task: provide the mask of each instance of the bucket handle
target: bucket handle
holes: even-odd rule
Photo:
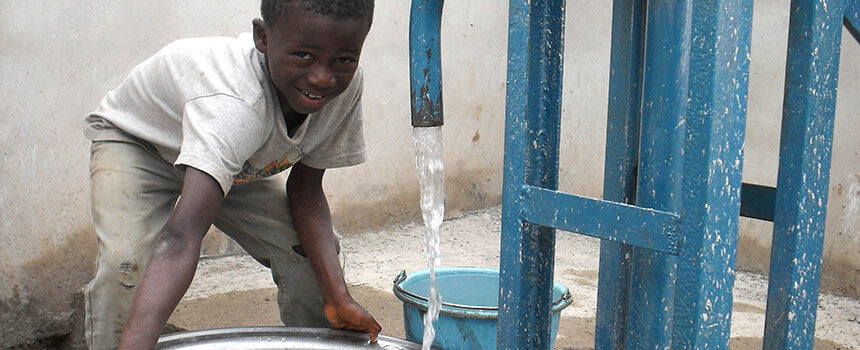
[[[407,277],[405,270],[402,270],[395,278],[393,282],[395,291],[408,296],[425,302],[429,302],[427,298],[403,289],[400,285]],[[445,302],[443,301],[441,306],[446,306],[474,310],[493,311],[497,311],[498,307],[475,306],[458,304]],[[561,304],[567,305],[571,302],[572,296],[566,287],[564,293],[555,301],[550,304],[553,306]]]

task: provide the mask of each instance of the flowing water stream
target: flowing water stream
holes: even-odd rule
[[[442,148],[442,138],[441,127],[413,127],[413,139],[416,155],[416,164],[419,176],[420,192],[420,205],[425,228],[425,251],[428,257],[428,266],[430,277],[430,288],[428,298],[428,309],[424,318],[424,331],[422,343],[422,349],[426,350],[430,348],[435,337],[433,322],[437,320],[441,304],[441,298],[436,281],[435,268],[440,262],[439,244],[440,240],[439,229],[443,219],[444,209],[444,194]]]

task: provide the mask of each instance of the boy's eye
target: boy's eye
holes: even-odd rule
[[[304,52],[297,52],[293,55],[300,59],[304,60],[308,60],[312,59],[312,55],[310,53]]]
[[[336,62],[339,64],[343,64],[345,65],[353,63],[357,61],[353,58],[347,57],[339,57],[341,58],[337,58]]]

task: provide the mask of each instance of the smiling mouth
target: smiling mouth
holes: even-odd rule
[[[323,98],[325,96],[321,95],[316,95],[304,90],[301,90],[302,94],[311,99],[318,100]]]

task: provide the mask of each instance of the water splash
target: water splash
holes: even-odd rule
[[[429,350],[435,337],[435,331],[432,324],[437,320],[441,304],[441,298],[436,280],[435,268],[441,261],[439,249],[440,236],[439,231],[443,218],[444,206],[443,160],[441,127],[414,127],[413,132],[413,139],[416,155],[416,164],[419,176],[420,192],[420,205],[425,228],[425,251],[428,257],[428,266],[430,277],[430,288],[428,296],[428,310],[425,314],[424,321],[424,331],[422,343],[422,350]]]

